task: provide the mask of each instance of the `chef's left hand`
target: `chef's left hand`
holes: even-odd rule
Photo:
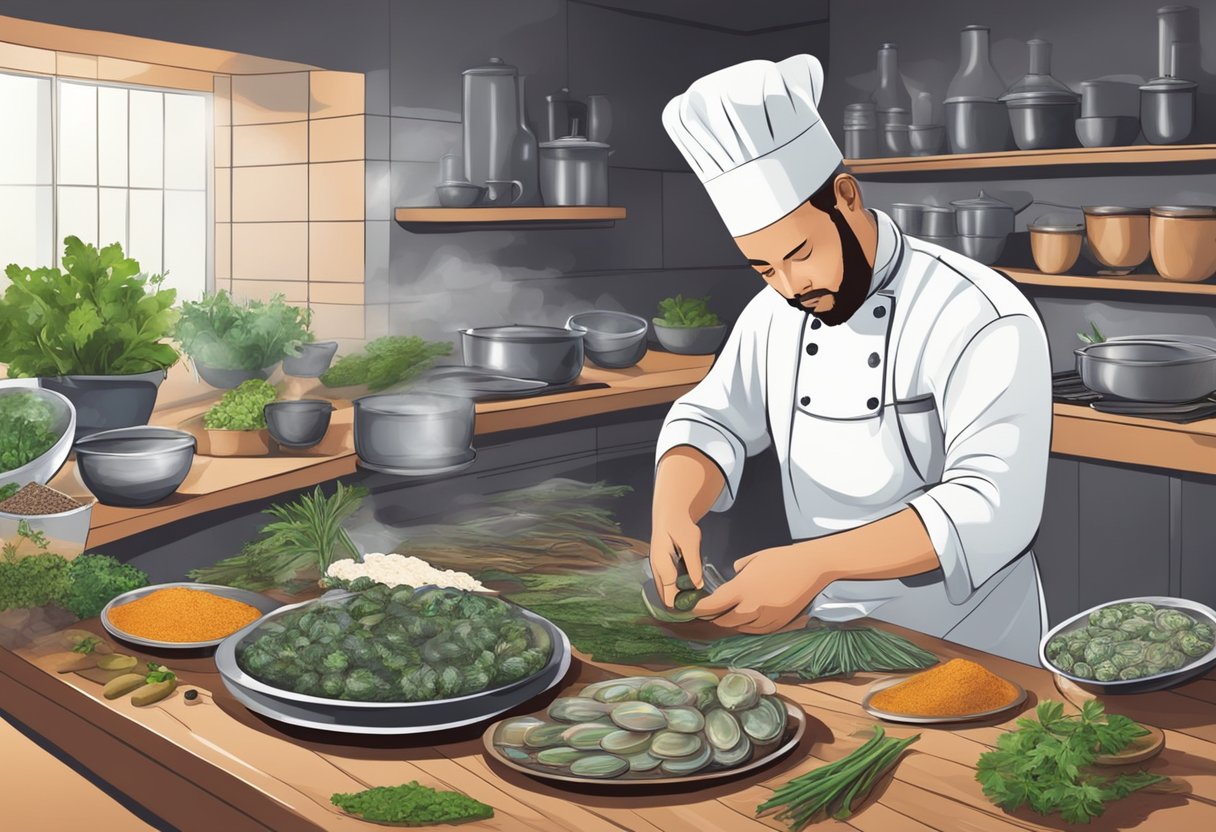
[[[792,546],[783,546],[763,550],[735,561],[736,576],[697,604],[693,611],[699,617],[712,617],[713,624],[747,633],[765,633],[779,630],[799,616],[811,602],[834,578],[819,566],[818,559]]]

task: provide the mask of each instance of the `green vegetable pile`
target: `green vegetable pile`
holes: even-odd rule
[[[1143,602],[1107,605],[1090,613],[1087,625],[1055,635],[1046,646],[1047,659],[1057,668],[1078,677],[1103,682],[1137,679],[1174,671],[1211,651],[1216,637],[1216,629],[1210,621],[1202,621],[1180,609]]]
[[[706,660],[715,665],[751,668],[774,678],[791,674],[805,681],[841,675],[850,676],[856,672],[901,672],[927,668],[937,663],[937,657],[898,635],[874,628],[817,623],[804,629],[770,634],[732,636],[715,641],[706,652]]]
[[[30,392],[8,392],[0,395],[0,472],[10,471],[22,467],[42,455],[54,445],[62,432],[55,429],[54,411],[47,402]]]
[[[445,342],[429,342],[416,336],[384,336],[369,342],[362,353],[340,357],[320,378],[322,384],[330,388],[360,385],[366,385],[371,392],[380,391],[412,379],[431,366],[436,358],[451,354],[452,344]]]
[[[370,821],[416,826],[461,823],[492,818],[494,814],[492,807],[454,791],[438,791],[414,782],[392,787],[375,787],[356,793],[335,793],[331,798],[332,803],[344,811]]]
[[[76,374],[89,375],[136,374],[169,368],[178,360],[178,351],[163,341],[170,336],[179,313],[173,309],[177,291],[162,287],[163,276],[145,276],[135,260],[124,257],[121,245],[114,244],[99,250],[69,235],[62,259],[64,273],[55,268],[29,269],[10,264],[5,271],[10,281],[0,304],[0,362],[8,364],[8,377],[51,377]]]
[[[798,830],[823,816],[843,820],[852,816],[855,803],[863,802],[878,780],[894,766],[905,749],[919,739],[919,734],[903,739],[886,737],[883,727],[875,725],[873,737],[862,746],[843,758],[792,779],[775,790],[773,796],[757,808],[757,816],[779,810],[775,819],[787,821],[792,830]]]
[[[314,340],[309,328],[311,311],[286,304],[282,295],[275,295],[269,302],[255,301],[236,303],[227,292],[221,291],[197,301],[183,303],[175,335],[191,359],[208,367],[226,369],[258,370],[271,366],[285,357],[297,354],[300,344]]]
[[[684,298],[681,293],[674,297],[662,300],[659,305],[660,316],[654,318],[654,323],[662,326],[682,328],[693,328],[719,326],[721,322],[717,314],[708,309],[709,298]]]
[[[1079,716],[1065,716],[1063,704],[1044,700],[1036,709],[1037,721],[1024,717],[1017,721],[1017,730],[1001,735],[996,750],[987,752],[979,758],[976,775],[985,795],[996,805],[1011,812],[1025,804],[1041,816],[1058,812],[1065,823],[1085,823],[1102,814],[1107,803],[1123,798],[1135,791],[1163,782],[1168,778],[1142,771],[1110,777],[1098,775],[1090,768],[1098,754],[1115,754],[1148,731],[1124,715],[1104,714],[1103,705],[1096,699],[1085,703]]]
[[[263,623],[237,647],[237,660],[242,669],[265,683],[304,694],[344,700],[416,702],[466,695],[505,685],[536,674],[549,660],[554,648],[547,629],[524,618],[515,607],[497,598],[440,588],[387,587],[362,577],[353,583],[355,594],[337,599],[316,601]]]
[[[205,428],[211,430],[259,430],[267,428],[264,413],[264,406],[277,398],[278,394],[272,385],[262,379],[250,379],[224,394],[218,402],[204,414],[203,423]]]
[[[245,545],[239,554],[223,560],[213,566],[190,571],[189,576],[192,580],[259,591],[276,588],[291,592],[316,583],[333,560],[348,557],[359,558],[360,554],[341,524],[357,511],[368,491],[360,486],[349,487],[339,482],[333,495],[326,496],[319,485],[311,494],[303,494],[295,501],[270,507],[266,512],[276,519],[263,527],[260,538]]]
[[[80,619],[95,617],[110,600],[122,593],[148,585],[148,576],[142,570],[102,554],[84,554],[70,561],[47,550],[49,544],[43,532],[32,531],[26,521],[20,521],[17,536],[33,542],[40,552],[22,557],[17,557],[17,541],[7,541],[0,552],[0,609],[39,607],[52,604],[64,608]]]
[[[0,486],[0,503],[8,499],[18,492],[22,488],[21,484],[13,482]]]

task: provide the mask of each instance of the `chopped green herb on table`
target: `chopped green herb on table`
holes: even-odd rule
[[[436,358],[451,354],[452,344],[445,342],[430,342],[416,336],[383,336],[368,343],[364,352],[342,357],[320,377],[322,384],[329,388],[360,385],[366,385],[370,391],[377,392],[412,379],[431,366]]]
[[[1103,813],[1107,803],[1124,798],[1134,791],[1163,782],[1169,778],[1143,771],[1110,777],[1097,774],[1090,768],[1098,754],[1114,754],[1149,732],[1126,716],[1104,713],[1103,705],[1095,700],[1086,702],[1079,716],[1065,716],[1063,704],[1051,700],[1040,703],[1036,710],[1037,720],[1022,718],[1017,721],[1018,728],[999,737],[996,750],[984,753],[978,760],[976,776],[986,797],[1002,809],[1011,812],[1025,804],[1041,816],[1058,812],[1065,823],[1086,823]]]
[[[407,784],[390,787],[375,787],[356,793],[336,793],[330,798],[333,804],[344,811],[365,820],[419,826],[462,823],[492,818],[495,814],[492,807],[454,791],[438,791],[412,781]]]

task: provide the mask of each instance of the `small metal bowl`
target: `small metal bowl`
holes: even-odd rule
[[[100,612],[100,621],[106,631],[116,638],[132,644],[159,650],[180,650],[213,649],[231,635],[199,642],[170,642],[144,638],[127,633],[110,622],[109,614],[112,609],[146,596],[160,589],[181,588],[208,592],[216,596],[242,602],[257,609],[264,615],[282,607],[281,603],[263,594],[239,588],[191,582],[173,582],[152,585],[129,591],[114,598]]]
[[[189,433],[164,427],[144,426],[103,431],[78,440],[75,446],[77,468],[85,485],[102,504],[127,507],[147,505],[158,502],[175,492],[187,476],[192,465],[197,440]]]
[[[1040,662],[1044,668],[1075,683],[1085,689],[1102,694],[1124,694],[1141,693],[1168,689],[1201,675],[1216,665],[1216,647],[1174,671],[1130,680],[1118,680],[1103,682],[1076,676],[1057,667],[1047,658],[1046,651],[1047,645],[1054,637],[1062,633],[1070,633],[1088,625],[1088,616],[1097,610],[1117,604],[1144,602],[1160,607],[1170,607],[1187,612],[1216,628],[1216,611],[1206,605],[1185,599],[1163,596],[1139,596],[1101,603],[1073,616],[1050,630],[1041,641],[1039,651]]]
[[[330,401],[319,399],[303,399],[301,400],[279,401],[267,403],[264,407],[264,415],[269,433],[280,445],[296,449],[309,448],[319,443],[324,437],[328,429],[334,407]]]

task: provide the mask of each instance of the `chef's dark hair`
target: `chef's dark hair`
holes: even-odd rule
[[[837,213],[836,202],[837,198],[835,192],[834,185],[838,175],[848,172],[843,165],[838,165],[827,179],[807,200],[811,205],[821,211],[830,215]]]

